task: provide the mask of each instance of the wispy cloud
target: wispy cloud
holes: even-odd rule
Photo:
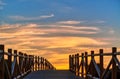
[[[27,21],[32,20],[38,20],[45,19],[49,18],[54,17],[54,14],[49,14],[51,15],[44,15],[36,17],[31,17],[19,16],[18,15],[14,16],[9,16],[10,19],[17,20],[21,20],[19,21],[24,20],[22,21],[27,20],[29,20]]]
[[[74,47],[80,45],[86,44],[93,45],[91,44],[100,45],[109,44],[107,43],[101,42],[91,38],[86,37],[82,37],[81,35],[77,37],[74,37],[74,35],[69,36],[68,34],[65,38],[64,36],[65,39],[63,39],[64,34],[66,33],[69,34],[67,33],[76,34],[84,34],[89,35],[89,34],[93,35],[91,34],[96,34],[98,33],[100,29],[96,27],[80,26],[82,27],[71,26],[67,26],[67,28],[65,27],[56,26],[52,27],[48,24],[49,25],[39,24],[10,24],[12,25],[8,24],[4,24],[6,25],[2,25],[0,29],[1,33],[0,32],[1,38],[3,38],[7,40],[8,38],[12,39],[14,38],[21,41],[27,41],[29,38],[29,41],[33,41],[37,43],[44,40],[44,43],[41,42],[41,47],[43,44],[43,48],[45,46],[47,48],[57,48],[61,47],[59,48],[68,47]],[[19,38],[20,35],[23,38]],[[22,43],[25,44],[27,43]],[[54,35],[55,34],[57,35]],[[62,42],[59,42],[60,41]]]
[[[13,36],[20,35],[34,35],[38,36],[51,37],[56,37],[63,36],[67,34],[68,37],[69,35],[70,33],[72,37],[73,36],[75,36],[71,34],[76,34],[80,36],[82,35],[80,34],[85,35],[90,35],[99,33],[100,29],[100,28],[95,27],[81,26],[73,26],[65,25],[67,26],[56,24],[51,24],[53,25],[49,24],[34,24],[30,23],[32,24],[7,24],[1,25],[1,26],[0,30],[2,34],[1,33],[2,37],[6,37],[6,32],[8,33],[12,32],[13,34],[12,33]],[[10,34],[8,35],[7,36],[7,37],[11,37],[11,34]],[[13,33],[12,31],[13,31],[15,32]]]
[[[79,24],[83,22],[84,21],[79,21],[71,20],[69,21],[60,21],[56,23],[61,24],[71,24],[69,25],[74,24]]]
[[[70,29],[74,29],[85,30],[92,30],[99,31],[100,29],[101,28],[90,26],[59,26],[61,27]]]

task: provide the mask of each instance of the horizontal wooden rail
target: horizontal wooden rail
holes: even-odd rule
[[[0,79],[19,79],[23,77],[29,73],[33,71],[42,70],[55,70],[55,68],[48,60],[43,57],[36,56],[32,55],[28,55],[25,53],[19,52],[16,50],[8,49],[7,53],[6,51],[5,53],[4,48],[5,48],[4,45],[0,45]]]
[[[106,56],[110,56],[114,55],[112,53],[106,53],[102,54],[98,53],[100,54],[94,54],[94,56],[100,56],[101,55]],[[84,55],[83,57],[85,57],[88,56],[86,57],[91,57],[91,54],[87,54],[89,55]],[[117,52],[115,53],[114,54],[115,55],[120,55],[120,52]],[[82,57],[83,56],[80,56],[78,57]]]
[[[117,48],[115,47],[112,48],[112,53],[104,53],[103,49],[100,49],[98,54],[94,54],[94,51],[91,51],[91,54],[88,54],[87,52],[80,54],[82,55],[77,54],[73,55],[69,55],[69,70],[73,72],[73,74],[74,72],[76,76],[80,76],[86,79],[120,79],[120,64],[119,60],[117,56],[119,56],[120,54],[120,52],[117,52]],[[111,59],[107,67],[108,68],[104,68],[104,57],[106,57],[107,56],[111,56]],[[95,57],[99,57],[99,63],[96,63]],[[88,65],[88,59],[90,57],[90,62]]]

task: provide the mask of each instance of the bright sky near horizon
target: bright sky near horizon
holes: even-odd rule
[[[4,44],[8,47],[5,48],[11,48],[18,49],[18,50],[32,54],[43,56],[47,58],[59,69],[63,68],[66,69],[68,68],[68,58],[69,54],[80,53],[86,51],[92,50],[92,49],[96,50],[100,48],[107,48],[109,52],[111,47],[115,46],[116,47],[120,47],[120,0],[0,0],[0,44]]]

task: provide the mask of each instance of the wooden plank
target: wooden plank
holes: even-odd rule
[[[74,75],[76,74],[74,74],[68,70],[42,70],[44,71],[40,70],[42,71],[36,71],[31,73],[24,78],[22,79],[81,79],[83,78],[78,78]]]

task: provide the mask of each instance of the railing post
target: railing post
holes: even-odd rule
[[[73,55],[73,70],[74,74],[76,74],[75,69],[75,55]]]
[[[48,69],[51,70],[52,68],[50,63],[48,61]]]
[[[77,55],[75,53],[75,73],[77,76]]]
[[[103,49],[101,49],[99,50],[100,56],[100,79],[102,79],[102,75],[104,70],[103,57]]]
[[[18,73],[19,69],[18,71],[17,64],[17,50],[14,50],[14,58],[12,70],[12,78],[17,77]]]
[[[28,68],[30,71],[31,73],[31,55],[28,55],[28,64],[29,62]]]
[[[32,71],[34,71],[34,56],[32,54]]]
[[[27,67],[28,67],[27,71],[30,71],[28,73],[32,72],[31,71],[31,66],[30,68],[31,64],[31,63],[30,59],[31,61],[30,57],[32,56],[28,55],[27,54],[28,62],[27,60],[28,64]]]
[[[35,71],[35,56],[33,54],[33,71]]]
[[[45,58],[45,71],[47,68],[47,60]]]
[[[24,73],[24,67],[23,69],[24,65],[24,55],[25,54],[21,53],[22,57],[21,56],[22,61],[21,70],[22,73]]]
[[[84,75],[84,53],[82,53],[82,63],[81,61],[82,65],[82,69],[81,72],[82,74],[81,75],[83,79]]]
[[[31,61],[32,62],[31,65],[32,71],[34,71],[34,56],[32,54],[31,58],[32,56]]]
[[[46,58],[46,63],[47,69],[49,69],[48,66],[49,66],[48,61]]]
[[[94,51],[91,51],[91,61],[95,60],[94,59]],[[95,70],[91,67],[91,70],[90,68],[92,76],[94,76],[94,74]],[[92,65],[93,67],[93,64]]]
[[[85,70],[86,76],[85,74],[86,78],[87,79],[87,75],[88,63],[88,54],[89,53],[85,52]]]
[[[19,57],[18,55],[19,60],[19,64],[20,72],[22,72],[22,54],[23,53],[19,52]]]
[[[24,54],[24,73],[25,73],[27,69],[26,70],[27,62],[27,54]]]
[[[44,58],[42,56],[42,70],[44,70]]]
[[[76,57],[78,58],[76,59],[77,65],[77,74],[75,75],[79,76],[79,55],[78,53]]]
[[[41,70],[43,70],[43,57],[41,57]]]
[[[93,61],[94,57],[94,51],[91,51],[91,58]]]
[[[45,59],[43,57],[43,70],[45,70]]]
[[[38,70],[40,70],[40,57],[38,55]]]
[[[37,71],[37,56],[35,56],[35,71]]]
[[[40,57],[40,70],[42,70],[42,57]]]
[[[29,68],[29,55],[26,54],[26,58],[27,56],[26,61],[26,71],[30,70],[29,69],[28,66]]]
[[[4,74],[5,70],[4,65],[4,45],[0,45],[0,79],[4,79]]]
[[[69,55],[69,69],[71,72],[71,55]]]
[[[74,72],[74,55],[72,55],[71,64],[71,71]]]
[[[45,58],[45,71],[47,68],[47,60]]]
[[[12,72],[12,69],[11,68],[12,68],[12,49],[8,49],[8,53],[10,54],[8,55],[8,69],[9,69],[10,77]],[[11,78],[12,78],[12,77]]]
[[[112,58],[112,79],[117,79],[117,75],[116,64],[114,59],[116,56],[117,49],[118,48],[114,47],[112,49],[112,55],[113,53]]]

